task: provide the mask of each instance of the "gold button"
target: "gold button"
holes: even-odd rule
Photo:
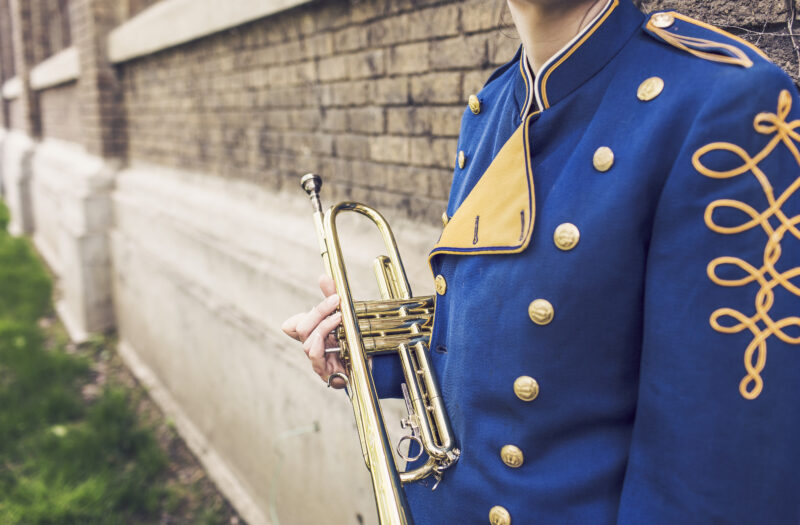
[[[468,97],[468,104],[473,114],[479,114],[481,110],[481,105],[480,101],[476,95],[473,94]]]
[[[547,325],[554,319],[554,310],[552,304],[548,301],[544,299],[537,299],[529,304],[528,312],[530,317],[533,322],[539,325]]]
[[[443,295],[446,293],[447,286],[445,278],[440,274],[435,277],[435,289],[438,295]]]
[[[642,101],[649,101],[654,99],[660,95],[664,87],[664,81],[659,77],[655,76],[647,79],[641,83],[637,91],[637,97]]]
[[[608,147],[604,146],[597,149],[593,158],[593,164],[596,169],[601,172],[606,172],[614,165],[614,156],[613,151]]]
[[[652,24],[657,28],[663,29],[669,27],[674,23],[675,19],[673,15],[669,13],[664,12],[653,15],[651,19]]]
[[[524,463],[524,455],[520,448],[514,445],[509,444],[502,447],[500,454],[501,458],[505,465],[512,468],[519,468]]]
[[[458,152],[458,162],[459,168],[463,169],[465,167],[466,161],[466,156],[465,152],[462,150]]]
[[[568,223],[563,223],[556,228],[554,234],[554,243],[560,250],[567,251],[572,250],[578,244],[580,237],[580,232],[574,224]]]
[[[514,382],[513,388],[516,395],[521,401],[530,402],[537,398],[539,394],[539,384],[535,379],[529,376],[519,376]]]
[[[444,212],[443,213],[441,218],[443,226],[447,226],[447,225],[450,219],[448,216],[446,211]]]
[[[501,506],[495,506],[490,509],[489,515],[489,520],[491,525],[511,525],[511,517],[507,509]]]

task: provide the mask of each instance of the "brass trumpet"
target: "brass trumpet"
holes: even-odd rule
[[[433,476],[438,484],[444,470],[456,462],[460,454],[455,442],[436,377],[432,370],[428,350],[434,306],[434,296],[413,297],[393,234],[387,222],[375,209],[359,203],[341,202],[323,213],[319,197],[323,179],[315,174],[307,174],[301,178],[301,185],[310,197],[320,251],[326,271],[333,278],[340,300],[341,326],[336,333],[340,348],[329,350],[338,352],[348,374],[336,374],[328,379],[329,385],[334,376],[343,379],[352,404],[364,459],[371,475],[379,519],[382,525],[414,524],[401,484]],[[414,457],[402,456],[411,462],[420,457],[423,450],[428,456],[427,462],[414,470],[399,472],[395,464],[368,361],[368,356],[397,352],[406,379],[402,387],[409,415],[401,421],[402,427],[412,431],[400,441],[414,441],[420,446],[420,453]],[[375,258],[374,267],[382,300],[354,301],[351,294],[336,226],[337,215],[347,211],[358,213],[367,217],[378,227],[388,253]]]

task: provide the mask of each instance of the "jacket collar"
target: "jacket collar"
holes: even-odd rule
[[[523,53],[518,51],[519,69],[525,87],[520,89],[521,83],[517,82],[515,96],[522,109],[520,125],[503,146],[447,224],[429,256],[429,262],[438,254],[444,253],[465,255],[518,253],[526,249],[531,239],[536,213],[530,145],[529,129],[531,121],[537,117],[538,111],[531,111],[535,97],[540,107],[546,109],[564,98],[587,81],[609,62],[640,27],[644,17],[629,0],[609,0],[602,12],[566,46],[546,63],[535,81]]]
[[[621,49],[642,24],[645,16],[628,0],[608,0],[603,10],[568,43],[542,66],[534,82],[534,95],[539,108],[545,110],[556,104],[582,85],[604,67]]]

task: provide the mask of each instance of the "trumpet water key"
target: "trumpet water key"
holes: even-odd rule
[[[341,326],[335,333],[340,347],[328,350],[338,352],[347,373],[333,375],[328,381],[338,376],[344,381],[353,409],[365,463],[371,475],[379,519],[382,525],[412,524],[413,520],[401,484],[416,481],[432,476],[438,483],[446,469],[456,462],[460,454],[455,442],[436,378],[431,366],[428,347],[434,310],[434,296],[413,297],[393,234],[387,222],[376,210],[361,203],[342,202],[323,212],[319,196],[322,183],[321,176],[308,174],[301,178],[301,185],[310,197],[321,256],[328,275],[332,277],[340,300]],[[374,267],[381,296],[379,300],[353,301],[336,226],[336,217],[343,212],[353,212],[366,216],[377,226],[388,254],[375,258]],[[419,447],[420,453],[413,457],[403,456],[398,443],[398,453],[407,460],[414,461],[424,453],[429,456],[422,466],[401,473],[395,465],[368,360],[371,355],[397,353],[406,381],[401,385],[409,415],[401,420],[401,426],[411,432],[400,440],[415,442]]]

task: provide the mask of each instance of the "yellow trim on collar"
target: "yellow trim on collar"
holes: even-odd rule
[[[659,28],[654,25],[651,17],[646,26],[648,30],[659,37],[665,42],[700,58],[716,62],[737,65],[748,68],[754,64],[744,51],[735,45],[702,38],[685,36],[672,32],[667,28]],[[757,53],[765,59],[770,60],[761,50],[741,38],[713,26],[676,12],[668,12],[675,18],[712,31],[743,44]],[[723,55],[705,50],[712,50],[716,49],[730,52],[733,56]]]
[[[528,131],[530,119],[539,112],[529,115],[506,142],[444,229],[440,238],[430,255],[429,260],[438,253],[454,253],[467,255],[493,253],[516,253],[525,249],[531,237],[535,215],[534,189],[528,149]]]
[[[585,43],[588,39],[606,20],[619,4],[619,0],[614,0],[606,12],[589,31],[559,59],[556,63],[549,67],[547,71],[542,78],[540,89],[540,94],[543,105],[542,109],[546,109],[550,107],[546,91],[546,84],[549,77],[555,69],[556,69],[564,62],[580,47]]]

